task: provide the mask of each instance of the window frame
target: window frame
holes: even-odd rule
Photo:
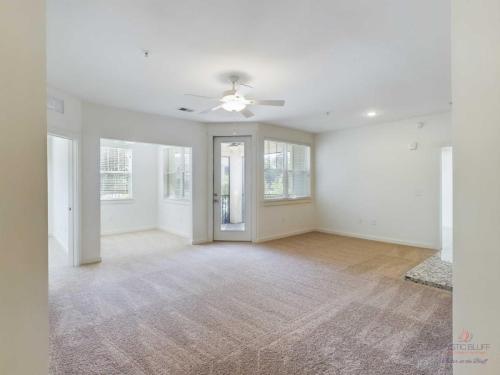
[[[263,189],[261,197],[264,205],[278,205],[283,204],[304,203],[311,202],[313,198],[312,189],[312,175],[313,177],[312,168],[312,155],[313,147],[311,143],[303,142],[289,141],[277,138],[265,137],[262,143],[262,185]],[[289,196],[288,189],[289,188],[288,181],[288,145],[304,146],[309,148],[309,166],[308,170],[309,176],[309,186],[308,190],[309,194],[306,196],[301,196],[297,197]],[[266,141],[275,142],[284,144],[283,171],[283,191],[284,193],[282,197],[272,198],[266,198],[265,196],[266,182],[264,177],[265,171],[265,145]]]
[[[192,148],[187,146],[167,145],[169,146],[163,146],[161,150],[161,160],[162,190],[161,194],[164,201],[175,202],[180,204],[184,203],[185,204],[190,203],[192,199],[192,181],[193,177],[192,172]],[[168,150],[172,148],[178,148],[183,149],[181,165],[183,166],[183,175],[182,179],[183,191],[183,197],[169,196],[165,194],[168,190],[169,180],[170,175],[176,176],[177,172],[170,172],[168,169],[168,163],[167,158],[169,157]],[[185,193],[186,179],[186,175],[190,176],[189,177],[189,184],[190,188],[188,193],[186,197]],[[186,172],[186,153],[189,153],[189,171]]]
[[[112,140],[105,139],[101,139],[99,150],[99,194],[100,202],[113,203],[125,203],[130,202],[134,200],[133,189],[133,166],[134,154],[132,145],[124,142]],[[116,148],[128,150],[126,151],[130,153],[130,167],[128,172],[118,172],[116,173],[127,174],[129,175],[128,184],[128,193],[126,197],[103,198],[102,189],[101,178],[102,174],[110,172],[103,172],[101,168],[102,152],[102,148]]]

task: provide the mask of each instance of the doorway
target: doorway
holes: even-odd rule
[[[123,140],[100,138],[100,214],[101,256],[103,260],[120,257],[141,256],[158,251],[164,251],[192,242],[192,147],[155,144]]]
[[[73,266],[75,261],[74,250],[75,252],[74,240],[75,236],[74,229],[73,201],[75,196],[74,191],[74,149],[73,140],[55,135],[48,135],[47,142],[47,167],[48,209],[49,267],[53,268],[56,267]]]
[[[250,142],[250,137],[214,137],[214,179],[213,184],[214,240],[225,241],[251,241],[251,185]]]

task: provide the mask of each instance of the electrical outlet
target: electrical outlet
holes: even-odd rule
[[[377,225],[377,221],[376,220],[372,220],[371,223],[372,226],[376,226]]]

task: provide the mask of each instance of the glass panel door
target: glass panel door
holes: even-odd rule
[[[248,218],[249,208],[249,178],[248,137],[216,137],[214,144],[214,240],[228,240],[243,241],[251,239],[250,226]]]

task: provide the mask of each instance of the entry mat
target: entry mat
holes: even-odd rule
[[[453,287],[452,282],[452,264],[441,259],[439,255],[435,255],[426,259],[426,260],[409,271],[405,275],[405,279],[415,282],[451,291]]]

